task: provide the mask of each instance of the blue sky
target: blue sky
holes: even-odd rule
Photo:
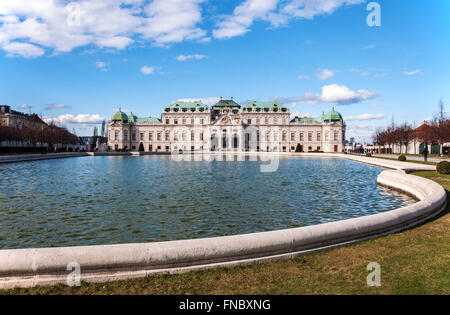
[[[381,27],[369,27],[366,22],[368,1],[356,0],[120,0],[97,1],[89,0],[71,2],[60,0],[0,0],[0,103],[25,112],[34,112],[65,125],[79,135],[91,135],[96,124],[110,117],[120,107],[141,117],[153,116],[160,117],[162,108],[179,99],[201,99],[210,104],[220,96],[233,98],[243,103],[248,100],[277,100],[288,106],[293,114],[317,116],[335,106],[347,119],[348,135],[369,140],[375,129],[390,123],[393,116],[397,123],[407,122],[419,124],[437,113],[439,98],[450,109],[450,2],[446,0],[378,1],[381,8]]]

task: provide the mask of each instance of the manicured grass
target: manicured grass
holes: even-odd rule
[[[141,279],[100,284],[83,284],[78,288],[71,288],[63,285],[52,287],[0,291],[1,294],[179,294],[335,294],[450,294],[450,204],[445,213],[438,218],[414,229],[345,247],[303,256],[297,259],[252,266],[197,272],[180,275],[170,275],[150,277]],[[382,287],[372,288],[367,286],[366,279],[369,273],[366,268],[370,262],[378,262],[382,269]],[[415,172],[414,175],[426,177],[434,180],[450,191],[450,175],[440,175],[435,172]]]
[[[419,164],[432,165],[434,166],[438,164],[437,162],[433,162],[427,161],[428,162],[422,161],[412,160],[408,160],[404,162],[406,162]],[[398,161],[398,158],[393,158],[381,157],[373,156],[372,158],[382,159]]]

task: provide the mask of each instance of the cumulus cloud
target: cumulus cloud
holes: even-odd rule
[[[326,69],[325,69],[321,71],[317,73],[316,72],[316,77],[321,80],[327,80],[333,77],[334,77],[334,72],[330,70]]]
[[[45,110],[63,109],[69,109],[72,107],[64,104],[50,104],[45,107]]]
[[[416,69],[418,70],[408,71],[404,71],[403,74],[409,76],[413,76],[418,74],[422,74],[423,73],[422,70]]]
[[[44,122],[49,123],[53,122],[59,124],[99,124],[101,123],[106,119],[101,116],[97,114],[78,114],[80,115],[64,114],[66,115],[61,115],[57,117],[44,117]]]
[[[309,76],[307,75],[299,75],[298,78],[300,80],[305,80],[309,79]]]
[[[362,115],[354,116],[348,116],[344,118],[347,121],[361,121],[376,120],[380,120],[385,118],[385,115],[383,114],[360,114]]]
[[[322,91],[321,100],[323,102],[327,102],[334,103],[342,105],[358,103],[378,97],[378,94],[365,90],[361,90],[353,91],[344,85],[332,84],[328,85],[322,87]]]
[[[45,51],[45,50],[37,46],[27,43],[16,42],[12,42],[4,45],[2,47],[7,53],[8,58],[9,57],[14,57],[35,58],[44,55]]]
[[[186,61],[192,59],[194,59],[199,60],[204,59],[208,57],[205,55],[198,54],[194,54],[192,55],[180,55],[176,57],[176,60],[181,61]]]
[[[312,19],[317,15],[331,14],[340,7],[346,5],[353,5],[362,3],[366,0],[246,0],[235,8],[232,14],[224,16],[219,20],[213,32],[214,38],[224,39],[243,35],[248,32],[255,21],[260,20],[268,22],[273,27],[278,27],[286,24],[293,19]]]
[[[12,1],[0,1],[0,47],[7,52],[9,56],[22,56],[28,58],[42,56],[47,49],[58,53],[69,52],[74,48],[89,45],[95,45],[102,48],[124,49],[137,40],[142,41],[148,41],[157,45],[162,45],[195,39],[200,40],[205,37],[206,32],[197,26],[202,20],[201,8],[200,4],[206,0],[106,0],[102,1],[92,0],[84,0],[71,2],[64,0],[16,0]]]
[[[343,85],[333,84],[329,85],[322,86],[322,94],[316,94],[311,92],[307,92],[300,96],[290,97],[277,97],[273,99],[283,104],[291,104],[293,107],[301,103],[306,102],[310,105],[315,105],[319,103],[331,103],[339,105],[346,105],[358,103],[368,100],[377,98],[379,95],[373,92],[365,90],[360,90],[354,91]]]
[[[154,67],[146,66],[142,66],[140,70],[144,75],[148,75],[153,74],[156,70],[158,68]]]

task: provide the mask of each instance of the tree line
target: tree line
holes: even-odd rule
[[[374,143],[380,146],[387,147],[391,150],[395,144],[401,147],[405,146],[406,150],[405,154],[408,153],[408,146],[414,139],[426,145],[433,145],[438,144],[441,148],[441,155],[444,144],[450,142],[450,119],[445,117],[445,111],[441,100],[439,114],[430,122],[426,122],[415,131],[410,124],[404,123],[398,126],[393,123],[389,126],[383,129],[378,129],[373,138]]]
[[[21,128],[2,126],[0,126],[0,142],[4,141],[25,143],[29,144],[33,147],[35,147],[39,144],[47,144],[49,148],[56,144],[68,145],[71,144],[76,144],[80,143],[80,139],[75,135],[67,130],[67,128],[51,123],[40,129],[23,126]]]

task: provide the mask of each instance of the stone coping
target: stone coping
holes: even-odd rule
[[[408,169],[430,169],[429,165],[405,165],[400,162],[359,157],[331,154],[318,154],[317,157],[330,158],[340,157],[360,162],[373,164],[392,169],[383,171],[378,178],[379,184],[409,193],[417,198],[420,202],[399,209],[374,215],[313,226],[275,231],[241,235],[191,240],[136,244],[30,249],[0,250],[0,288],[29,287],[65,283],[71,270],[67,271],[68,264],[76,262],[81,266],[81,281],[94,282],[103,282],[143,277],[156,274],[171,274],[216,268],[260,263],[297,257],[307,253],[345,245],[397,232],[415,226],[436,216],[445,208],[447,199],[444,188],[431,180],[406,174],[404,167]]]

